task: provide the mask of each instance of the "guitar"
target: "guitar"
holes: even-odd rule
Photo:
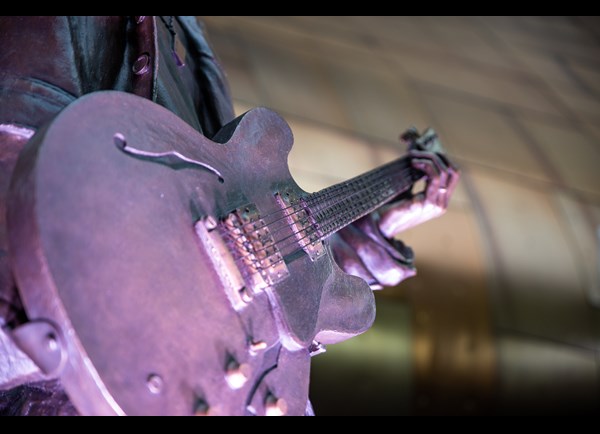
[[[307,413],[310,356],[322,350],[322,345],[337,342],[366,331],[375,320],[374,295],[365,281],[344,273],[334,262],[327,240],[330,235],[410,189],[424,173],[412,168],[408,156],[316,193],[306,193],[293,180],[286,161],[294,139],[285,120],[264,107],[251,110],[223,128],[212,140],[207,139],[167,110],[147,100],[129,94],[113,91],[92,93],[71,104],[29,142],[20,157],[13,178],[8,205],[8,227],[13,270],[30,321],[13,332],[15,340],[49,377],[59,377],[76,408],[83,414],[301,414]]]

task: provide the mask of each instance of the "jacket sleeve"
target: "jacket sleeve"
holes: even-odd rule
[[[195,61],[195,75],[203,92],[201,106],[197,108],[203,130],[208,137],[214,136],[221,128],[235,118],[229,87],[225,74],[208,42],[200,22],[193,16],[180,17],[177,20],[186,33],[191,44],[188,48]]]

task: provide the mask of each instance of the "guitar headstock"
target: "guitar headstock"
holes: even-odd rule
[[[400,135],[400,140],[407,145],[407,151],[411,154],[416,154],[422,156],[422,153],[433,153],[440,157],[445,165],[455,171],[458,170],[457,166],[451,163],[447,157],[447,153],[441,142],[437,133],[433,128],[427,128],[421,135],[414,125]]]
[[[400,140],[408,146],[408,151],[417,151],[434,152],[442,155],[446,153],[435,130],[431,128],[426,129],[423,134],[420,134],[417,129],[413,126],[400,135]]]

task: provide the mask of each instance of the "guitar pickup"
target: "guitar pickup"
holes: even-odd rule
[[[299,244],[313,262],[325,255],[325,249],[323,244],[319,237],[318,233],[307,211],[304,206],[302,199],[292,192],[287,191],[282,194],[277,192],[275,195],[276,199],[286,216],[288,222],[295,237]]]

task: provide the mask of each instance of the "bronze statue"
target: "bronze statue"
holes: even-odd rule
[[[396,284],[414,273],[412,250],[392,238],[399,232],[445,212],[459,175],[444,155],[434,133],[409,131],[402,136],[409,146],[408,157],[321,192],[309,194],[296,188],[284,161],[292,142],[288,124],[271,111],[256,108],[235,120],[225,79],[195,17],[134,17],[29,17],[0,19],[0,38],[8,49],[0,53],[0,291],[0,410],[9,414],[311,414],[308,392],[309,359],[323,347],[366,331],[374,318],[374,302],[367,283],[374,289]],[[425,176],[425,191],[412,195],[412,182]],[[267,166],[269,175],[238,166],[246,163]],[[342,269],[359,279],[340,272],[330,254]]]

